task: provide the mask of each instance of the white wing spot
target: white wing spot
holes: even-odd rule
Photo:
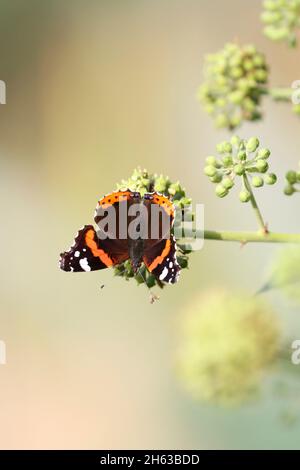
[[[169,266],[169,268],[172,268],[173,267],[173,263],[174,262],[170,261]]]
[[[89,266],[87,258],[83,258],[79,260],[79,263],[81,267],[84,271],[91,271],[91,267]]]
[[[169,268],[165,267],[162,272],[160,276],[159,275],[159,280],[164,280],[165,278],[168,274],[168,269]]]
[[[80,255],[80,251],[76,250],[78,251],[75,251],[74,255],[75,257],[79,257]]]

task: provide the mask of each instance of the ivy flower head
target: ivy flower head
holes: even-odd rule
[[[215,192],[218,197],[222,198],[228,195],[231,190],[235,185],[238,178],[242,178],[242,188],[239,195],[240,201],[244,203],[249,202],[251,197],[249,184],[257,188],[267,185],[274,185],[277,180],[277,176],[273,173],[269,171],[269,165],[268,160],[271,154],[270,150],[261,146],[258,137],[252,137],[247,140],[241,139],[237,136],[233,136],[230,141],[223,141],[217,145],[215,156],[207,156],[204,172],[209,178],[212,183],[216,184]],[[245,177],[251,177],[250,181],[245,183]]]
[[[270,307],[258,298],[245,295],[234,295],[228,292],[218,290],[214,290],[193,300],[192,304],[187,308],[181,319],[178,361],[178,374],[181,381],[192,396],[197,399],[221,405],[234,405],[253,398],[259,390],[262,378],[276,358],[280,345],[277,318]]]
[[[300,0],[265,0],[263,3],[264,10],[261,15],[261,19],[264,24],[264,34],[270,39],[274,41],[287,41],[289,46],[294,47],[297,45],[297,33],[300,28]]]
[[[198,97],[206,112],[211,115],[217,127],[222,128],[234,129],[241,125],[243,121],[254,121],[262,118],[261,103],[261,99],[265,92],[266,85],[268,81],[268,67],[266,63],[264,55],[257,50],[253,45],[242,46],[232,43],[227,43],[222,51],[206,56],[205,63],[205,81],[199,88]]]

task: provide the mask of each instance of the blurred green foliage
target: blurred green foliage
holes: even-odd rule
[[[293,246],[281,249],[273,259],[270,268],[270,280],[266,285],[264,290],[268,290],[272,288],[280,289],[286,296],[298,304],[300,303],[300,248],[296,246]]]

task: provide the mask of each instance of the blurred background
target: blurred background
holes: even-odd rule
[[[290,50],[263,37],[260,21],[261,1],[229,0],[71,0],[0,0],[0,78],[7,84],[7,104],[0,106],[0,182],[2,223],[0,339],[6,342],[8,363],[0,368],[0,445],[1,449],[80,448],[132,449],[137,448],[202,449],[299,448],[299,427],[297,423],[287,426],[280,418],[281,412],[289,413],[290,399],[264,392],[260,399],[238,407],[228,408],[193,400],[176,375],[176,349],[181,334],[177,318],[207,289],[254,292],[263,284],[266,267],[278,248],[270,245],[250,245],[241,250],[238,245],[207,241],[202,251],[191,254],[189,270],[185,270],[178,285],[162,290],[159,301],[150,306],[146,288],[113,276],[111,270],[73,275],[58,270],[58,254],[69,247],[77,231],[82,225],[91,223],[98,198],[113,190],[117,181],[128,177],[138,165],[180,181],[193,201],[205,204],[205,228],[249,230],[257,227],[250,207],[241,205],[236,196],[218,200],[202,169],[205,156],[213,152],[216,144],[227,136],[226,131],[217,131],[196,100],[197,87],[201,83],[204,55],[222,48],[225,42],[237,39],[242,43],[253,43],[264,52],[271,67],[271,85],[287,86],[300,77],[299,50]],[[279,176],[299,161],[299,121],[286,104],[275,104],[265,99],[263,122],[245,124],[238,132],[242,137],[259,136],[263,145],[272,149],[272,168]],[[300,232],[299,197],[285,198],[277,186],[259,191],[259,204],[272,230]],[[276,309],[284,331],[300,338],[299,308],[284,300],[272,291],[265,296]],[[298,403],[292,403],[298,413]]]

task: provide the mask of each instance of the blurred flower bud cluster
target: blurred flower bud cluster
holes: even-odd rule
[[[240,294],[235,295],[225,291],[213,290],[195,299],[182,315],[179,331],[179,344],[177,366],[178,375],[185,387],[194,398],[216,404],[226,406],[238,405],[242,402],[255,398],[260,388],[262,379],[272,364],[276,362],[280,348],[280,338],[277,317],[269,306],[256,297]]]
[[[264,10],[261,15],[261,19],[265,26],[264,29],[264,33],[270,40],[277,41],[285,40],[291,47],[295,47],[297,44],[297,33],[300,28],[300,0],[265,0],[263,3]]]
[[[299,170],[297,171],[291,170],[287,172],[285,177],[286,181],[286,184],[284,189],[284,193],[289,196],[294,194],[296,192],[300,192],[300,161],[299,164]]]
[[[266,85],[268,81],[268,68],[263,54],[257,51],[254,45],[242,46],[228,42],[222,50],[214,54],[207,55],[205,63],[205,81],[199,88],[198,97],[206,112],[214,119],[215,125],[219,128],[227,128],[231,130],[237,128],[244,121],[253,121],[261,119],[262,115],[261,106],[261,98],[266,92]]]

